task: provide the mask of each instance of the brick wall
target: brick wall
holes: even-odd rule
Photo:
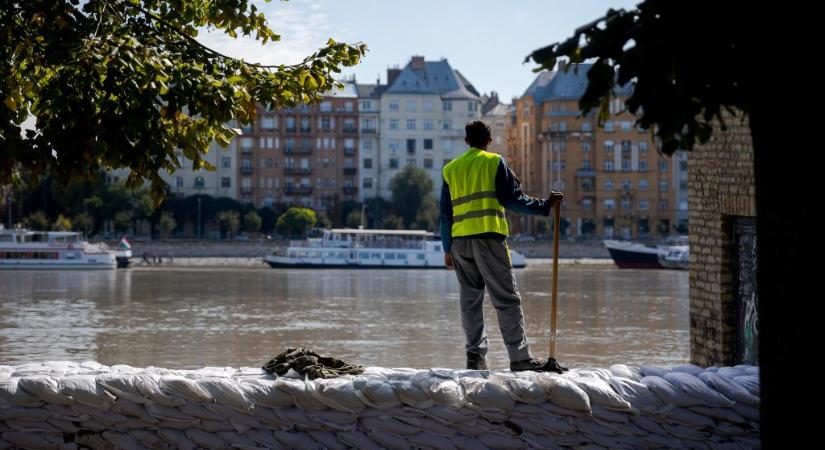
[[[748,122],[728,115],[724,117],[728,127],[725,132],[717,128],[712,139],[707,144],[695,147],[690,156],[689,169],[689,217],[691,262],[690,283],[691,361],[702,366],[726,364],[736,364],[736,319],[734,297],[734,255],[732,245],[734,220],[738,217],[755,217],[756,211],[752,144]]]

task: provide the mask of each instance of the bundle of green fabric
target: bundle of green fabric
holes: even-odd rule
[[[323,378],[333,378],[345,375],[356,375],[364,372],[364,368],[360,366],[351,365],[339,359],[327,356],[323,356],[312,350],[305,348],[289,348],[263,365],[262,369],[280,376],[285,374],[291,369],[310,379]]]

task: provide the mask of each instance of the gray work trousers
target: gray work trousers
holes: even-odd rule
[[[451,251],[455,270],[460,286],[460,303],[462,324],[466,339],[466,351],[486,355],[488,343],[483,316],[483,303],[485,287],[489,293],[498,318],[501,333],[511,362],[529,359],[530,354],[525,332],[524,318],[521,303],[521,298],[517,288],[507,244],[502,238],[488,237],[479,238],[459,238],[453,240]]]

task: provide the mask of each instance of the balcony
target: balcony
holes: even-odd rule
[[[297,132],[297,128],[295,127],[286,127],[285,130],[288,133],[293,133]]]
[[[345,155],[350,156],[354,156],[356,153],[356,149],[354,148],[344,148],[343,152],[344,152]]]
[[[353,195],[357,194],[358,190],[358,188],[354,186],[344,186],[342,189],[344,194],[347,195]]]
[[[357,168],[355,167],[344,167],[344,169],[343,170],[345,175],[355,175],[357,172]]]
[[[582,169],[578,169],[575,173],[575,177],[582,178],[592,178],[596,177],[596,173],[594,170],[581,168]]]
[[[353,134],[357,133],[357,128],[353,127],[344,127],[342,130],[343,133],[348,134]]]
[[[362,128],[361,130],[361,134],[375,134],[377,133],[377,129],[373,128]]]
[[[292,185],[294,186],[288,186],[284,187],[284,191],[285,195],[307,195],[312,194],[313,188],[309,186]]]
[[[312,153],[313,149],[310,147],[298,147],[300,148],[292,147],[288,147],[284,149],[284,155],[308,155]]]
[[[240,169],[241,174],[247,175],[251,175],[253,172],[253,167],[251,166],[242,166]]]
[[[311,127],[301,127],[299,131],[301,132],[299,133],[311,133]]]
[[[240,190],[242,195],[248,196],[252,194],[253,192],[253,188],[251,187],[241,187],[241,189]]]
[[[241,149],[241,153],[244,154],[250,154],[253,152],[253,148],[251,147],[242,147]]]
[[[312,173],[312,169],[309,167],[303,167],[286,166],[284,169],[284,175],[306,175]]]

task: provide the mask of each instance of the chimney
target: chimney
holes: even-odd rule
[[[424,57],[422,56],[413,56],[410,63],[411,68],[415,70],[424,69],[425,69],[425,64]]]
[[[401,70],[400,68],[395,67],[393,68],[388,68],[387,71],[387,84],[388,86],[392,85],[395,80],[398,76],[400,74]]]

